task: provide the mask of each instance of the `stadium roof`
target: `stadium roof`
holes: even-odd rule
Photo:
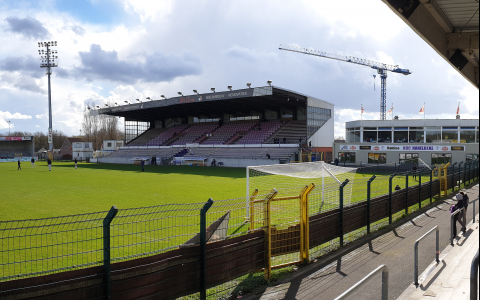
[[[271,86],[262,87],[211,93],[181,96],[162,100],[155,100],[100,109],[93,111],[94,113],[124,117],[128,120],[149,121],[170,118],[185,118],[189,116],[213,118],[220,118],[225,114],[229,114],[236,117],[250,116],[252,111],[262,112],[266,109],[277,111],[284,109],[295,110],[299,107],[306,107],[308,96],[285,89]],[[320,100],[331,105],[333,104]]]
[[[479,0],[381,0],[384,2],[440,55],[455,68],[469,81],[478,88],[479,86],[479,16]]]

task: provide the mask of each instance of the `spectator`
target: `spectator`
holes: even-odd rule
[[[309,141],[309,142],[309,146],[311,149],[312,145],[311,141]]]
[[[266,154],[267,159],[270,159],[271,157],[269,153]]]
[[[36,168],[35,164],[35,160],[34,157],[32,157],[31,162],[32,168]]]
[[[142,172],[144,172],[144,168],[145,162],[143,158],[141,161],[141,166]]]
[[[49,157],[47,160],[48,168],[49,166],[49,171],[51,171],[52,166],[52,162]]]
[[[338,158],[335,158],[334,163],[337,167],[339,165],[339,161]]]
[[[457,230],[456,223],[459,222],[462,227],[462,231],[465,233],[466,229],[463,225],[467,223],[463,223],[466,221],[466,215],[464,210],[455,215],[454,218],[454,222],[453,226],[454,238],[457,234]],[[464,199],[462,194],[459,193],[452,199],[458,203],[456,204],[452,207],[452,213],[460,209],[464,208]],[[462,222],[461,223],[462,217],[464,222]]]
[[[417,169],[417,165],[416,162],[412,168],[412,171],[413,179],[417,181],[418,181],[417,178],[417,173],[418,167]]]
[[[18,166],[17,170],[21,170],[21,162],[19,158],[18,160]]]
[[[287,140],[286,137],[283,137],[283,142],[285,145]]]
[[[74,161],[75,169],[77,169],[77,159],[76,157]]]
[[[401,187],[397,184],[395,188],[395,191],[397,191],[401,190]]]

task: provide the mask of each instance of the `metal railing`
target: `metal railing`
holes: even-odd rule
[[[477,249],[477,253],[473,260],[471,265],[470,282],[470,300],[477,300],[478,298],[478,281],[479,261],[479,252]]]
[[[453,247],[454,244],[453,241],[457,234],[456,230],[454,230],[454,226],[456,228],[455,220],[455,216],[461,212],[463,211],[464,212],[465,210],[463,206],[462,208],[458,209],[451,214],[451,223],[450,221],[451,227],[451,234],[450,243]],[[462,230],[465,231],[466,229],[466,224],[465,219],[466,221],[466,216],[462,216],[463,222],[462,226]]]
[[[388,281],[389,273],[388,269],[385,265],[381,265],[349,289],[335,299],[336,300],[346,299],[349,296],[355,291],[359,288],[363,286],[369,279],[377,274],[377,273],[382,272],[382,295],[381,300],[388,300]]]
[[[475,210],[476,206],[476,202],[479,200],[477,198],[476,200],[469,203],[473,204],[472,215],[473,215],[472,218],[472,223],[475,223],[476,221],[476,208]]]
[[[439,257],[439,231],[438,226],[436,226],[433,228],[418,239],[416,241],[414,248],[415,253],[414,264],[414,282],[415,286],[419,286],[418,277],[418,246],[421,240],[422,240],[429,235],[434,231],[436,232],[436,251],[435,249],[436,256],[436,260],[437,264],[440,262]]]

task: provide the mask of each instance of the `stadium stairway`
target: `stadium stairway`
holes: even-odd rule
[[[479,197],[479,184],[466,189],[471,202],[477,200],[475,209],[476,223],[472,223],[472,203],[467,210],[467,233],[456,238],[454,247],[450,247],[450,214],[451,200],[438,201],[426,209],[411,214],[395,223],[395,228],[389,226],[363,238],[329,255],[320,258],[307,266],[301,267],[294,274],[276,282],[276,286],[242,296],[242,300],[293,299],[334,299],[361,280],[380,265],[386,265],[389,270],[389,292],[388,299],[436,299],[461,300],[468,299],[469,293],[467,289],[469,278],[467,270],[471,265],[471,259],[478,249],[479,231],[478,227]],[[419,268],[420,278],[426,277],[418,289],[413,286],[414,274],[414,242],[435,226],[439,228],[440,237],[441,263],[429,274],[430,267],[435,258],[435,234],[427,236],[419,245]],[[377,274],[349,298],[361,300],[381,299],[381,275]]]

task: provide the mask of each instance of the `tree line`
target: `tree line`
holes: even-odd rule
[[[114,116],[100,115],[92,113],[86,107],[83,113],[83,118],[81,130],[81,136],[72,136],[70,137],[81,138],[86,142],[92,142],[94,150],[101,150],[103,145],[103,140],[124,140],[124,132],[118,128],[118,118]],[[42,148],[49,150],[48,139],[48,132],[34,132],[36,133],[28,132],[14,131],[9,134],[5,134],[5,136],[17,136],[21,137],[26,136],[34,136],[35,150],[36,152]],[[59,130],[53,130],[52,134],[53,142],[53,149],[60,149],[68,135]]]

